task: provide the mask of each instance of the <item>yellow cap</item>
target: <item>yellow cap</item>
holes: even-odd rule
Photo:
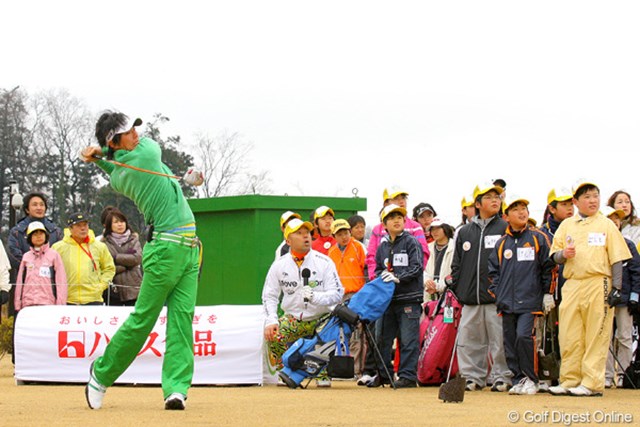
[[[550,204],[555,201],[557,202],[561,202],[573,199],[573,194],[568,188],[563,187],[561,188],[555,188],[551,190],[548,194],[547,200],[547,204]]]
[[[399,206],[394,204],[390,204],[385,207],[382,211],[380,215],[381,221],[384,222],[385,218],[389,215],[394,212],[400,212],[405,217],[407,212],[405,208]]]
[[[474,206],[475,202],[474,198],[470,195],[462,198],[461,203],[461,208],[463,208],[463,209],[467,207]]]
[[[310,231],[312,231],[314,227],[311,223],[307,221],[303,221],[297,218],[295,218],[290,221],[287,224],[284,231],[284,236],[286,240],[289,236],[289,235],[297,231],[302,227],[306,228]]]
[[[603,215],[607,217],[608,218],[615,214],[619,215],[618,216],[621,220],[625,218],[625,212],[621,209],[616,209],[611,207],[607,205],[603,207],[601,211]]]
[[[529,217],[528,219],[528,223],[532,226],[535,227],[537,226],[537,222],[533,217]]]
[[[478,198],[477,197],[485,194],[492,190],[495,190],[498,194],[502,194],[505,190],[501,187],[492,183],[490,180],[489,182],[483,183],[476,186],[473,193],[473,197],[474,201]]]
[[[301,217],[299,214],[292,211],[286,211],[281,215],[280,220],[280,228],[282,229],[285,223],[292,218],[296,218],[301,219]]]
[[[314,215],[314,221],[330,213],[332,217],[335,217],[334,211],[330,208],[326,206],[320,206],[315,210]]]
[[[334,235],[339,231],[343,229],[351,230],[351,227],[347,220],[341,219],[337,219],[332,223],[331,227],[331,231],[332,235]]]
[[[409,194],[407,191],[402,188],[397,186],[394,186],[388,189],[384,189],[387,197],[384,201],[391,199],[392,199],[402,194],[408,196]],[[383,192],[383,196],[384,198],[384,194]]]
[[[596,184],[589,181],[583,180],[585,179],[580,179],[573,185],[572,190],[573,195],[575,196],[575,195],[581,187],[589,185],[596,187],[598,187]]]
[[[32,233],[38,230],[44,231],[48,236],[50,234],[42,222],[38,221],[33,221],[29,223],[29,224],[26,231],[27,236],[28,236]]]
[[[388,190],[386,188],[383,191],[383,203],[385,203],[388,199],[389,201],[389,197]]]
[[[503,211],[507,211],[510,207],[518,202],[524,203],[524,204],[528,206],[529,205],[529,201],[528,200],[523,198],[516,195],[508,194],[503,204]]]

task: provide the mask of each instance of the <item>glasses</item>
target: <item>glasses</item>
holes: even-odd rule
[[[500,195],[494,194],[490,194],[482,196],[482,200],[501,200],[501,199]]]

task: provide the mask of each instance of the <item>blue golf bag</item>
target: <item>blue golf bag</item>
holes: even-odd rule
[[[349,339],[351,332],[358,322],[371,323],[381,317],[388,307],[392,298],[396,285],[392,282],[385,282],[379,277],[367,283],[349,300],[342,304],[337,305],[330,315],[316,327],[316,332],[313,337],[299,339],[289,347],[282,357],[284,367],[279,373],[280,378],[291,388],[301,387],[302,380],[316,378],[328,364],[334,354],[348,355]]]

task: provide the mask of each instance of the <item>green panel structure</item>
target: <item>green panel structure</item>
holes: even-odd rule
[[[336,218],[346,218],[358,212],[366,211],[366,198],[300,197],[284,196],[247,195],[201,199],[190,199],[189,203],[196,217],[198,235],[201,239],[204,247],[202,272],[199,284],[197,305],[242,304],[260,304],[262,288],[267,271],[274,260],[276,249],[283,239],[279,224],[281,214],[288,210],[299,213],[303,219],[308,220],[311,213],[318,207],[324,205],[331,207],[336,214]]]

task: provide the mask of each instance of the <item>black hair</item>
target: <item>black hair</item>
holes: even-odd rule
[[[434,217],[438,216],[435,210],[431,204],[427,203],[421,202],[413,208],[413,210],[412,215],[413,219],[417,221],[418,213],[421,209],[426,207],[427,208],[432,211]]]
[[[108,214],[113,210],[117,210],[117,208],[113,206],[107,206],[102,210],[101,215],[101,225],[102,223],[103,227],[106,227],[107,222],[106,222]]]
[[[455,232],[455,230],[451,225],[444,223],[442,225],[436,226],[442,228],[443,231],[445,235],[448,239],[453,239]]]
[[[29,245],[29,246],[33,247],[32,240],[32,235],[37,231],[42,231],[44,230],[38,229],[27,235],[27,241]],[[43,232],[45,233],[45,240],[44,244],[48,243],[49,241],[49,234],[48,230],[44,229],[47,230]]]
[[[358,224],[361,223],[366,226],[366,222],[364,218],[362,216],[358,215],[353,215],[347,219],[347,221],[352,229],[354,227]]]
[[[95,136],[101,147],[108,147],[107,158],[112,160],[114,152],[113,148],[108,146],[108,141],[106,140],[108,133],[127,123],[127,116],[124,114],[119,112],[115,112],[107,110],[101,115],[96,123]],[[120,134],[113,136],[112,140],[116,144],[120,142]]]
[[[587,192],[596,189],[599,194],[599,189],[597,186],[590,184],[585,184],[578,189],[573,196],[574,199],[578,199],[581,196]]]
[[[386,226],[387,221],[397,214],[403,217],[404,219],[404,215],[402,215],[402,213],[398,211],[394,211],[390,213],[384,218],[383,223]]]
[[[49,209],[48,208],[47,199],[45,195],[41,193],[35,192],[33,192],[26,195],[23,200],[23,204],[22,208],[25,215],[27,216],[29,215],[27,211],[28,211],[29,204],[32,198],[37,197],[43,200],[45,206],[45,210]]]
[[[504,212],[505,215],[508,214],[509,211],[511,207],[514,207],[520,205],[524,205],[527,209],[528,210],[528,204],[525,203],[521,201],[517,201],[517,202],[512,204],[505,209]]]
[[[126,223],[126,230],[131,230],[129,222],[124,214],[118,209],[114,207],[110,210],[108,212],[106,216],[105,223],[105,227],[103,233],[105,237],[113,233],[112,227],[113,219],[116,218]]]

